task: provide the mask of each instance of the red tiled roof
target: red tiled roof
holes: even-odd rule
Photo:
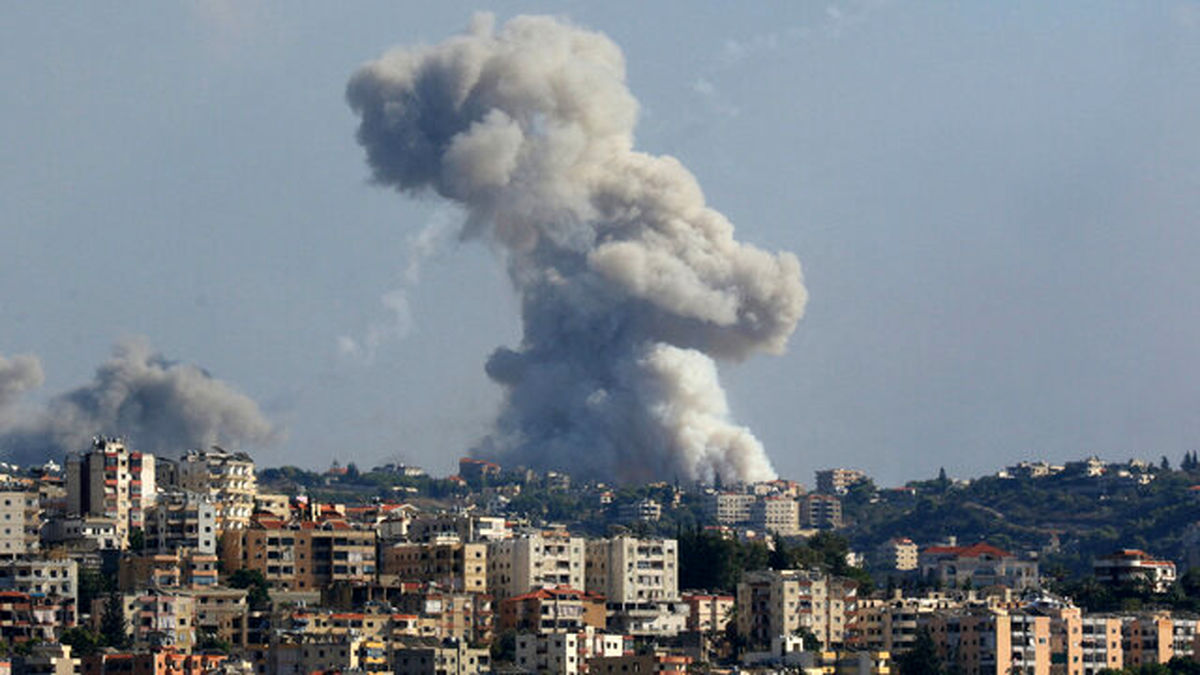
[[[980,557],[984,555],[989,555],[1000,558],[1012,557],[1012,554],[1008,552],[991,545],[984,542],[980,542],[969,546],[935,546],[927,548],[923,553],[936,555],[945,554],[954,555],[958,557],[967,557],[971,558]]]

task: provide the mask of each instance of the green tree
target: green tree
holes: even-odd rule
[[[103,613],[101,617],[100,630],[101,640],[104,646],[120,649],[128,649],[132,644],[132,639],[129,633],[128,626],[123,609],[123,596],[118,591],[112,591],[107,596]]]
[[[146,547],[146,539],[144,530],[138,528],[131,531],[129,537],[129,548],[131,551],[138,552],[144,551]]]
[[[84,626],[77,626],[65,629],[58,640],[63,644],[68,645],[72,648],[72,655],[78,657],[87,656],[98,653],[103,646],[101,636],[94,631]]]
[[[226,582],[230,587],[248,589],[247,601],[252,609],[263,609],[269,607],[271,602],[268,584],[261,571],[241,568],[234,572],[228,577]]]
[[[938,675],[945,672],[942,660],[937,651],[936,646],[927,627],[921,627],[918,631],[912,648],[896,657],[895,661],[899,668],[900,675]]]

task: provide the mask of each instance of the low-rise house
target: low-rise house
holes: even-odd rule
[[[1139,582],[1147,583],[1153,591],[1159,593],[1166,592],[1176,580],[1176,568],[1173,562],[1154,558],[1145,552],[1137,549],[1123,549],[1097,559],[1093,565],[1093,574],[1100,583],[1117,584]]]

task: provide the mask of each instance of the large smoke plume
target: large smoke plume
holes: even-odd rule
[[[776,475],[761,445],[749,430],[732,422],[713,358],[740,359],[757,352],[780,353],[804,310],[806,296],[799,263],[791,253],[773,254],[735,240],[731,222],[707,205],[695,178],[674,158],[635,152],[633,133],[639,106],[625,85],[623,53],[607,37],[546,17],[517,17],[496,29],[490,16],[479,15],[466,33],[435,46],[393,50],[356,71],[347,88],[348,103],[361,118],[358,134],[376,181],[408,193],[434,192],[467,208],[463,237],[480,237],[499,245],[522,301],[524,335],[519,349],[498,349],[487,362],[487,374],[507,390],[496,428],[476,453],[528,466],[569,470],[576,475],[630,481],[654,478],[760,480]]]
[[[30,463],[62,458],[65,452],[86,449],[95,434],[125,436],[133,448],[174,457],[189,448],[221,444],[236,447],[274,442],[280,435],[252,399],[193,365],[170,362],[155,352],[145,340],[133,339],[118,343],[110,359],[97,368],[93,381],[54,397],[44,406],[21,408],[16,401],[19,394],[42,385],[42,370],[37,357],[0,358],[0,454],[11,461]]]

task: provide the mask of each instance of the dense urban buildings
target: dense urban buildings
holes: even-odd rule
[[[719,486],[655,484],[631,487],[575,482],[561,472],[508,471],[495,463],[464,459],[457,475],[437,480],[412,467],[376,467],[368,484],[352,464],[302,476],[306,482],[271,493],[248,454],[217,449],[185,451],[177,458],[154,457],[113,438],[97,438],[91,447],[66,458],[66,469],[10,467],[0,486],[0,639],[9,649],[12,672],[276,673],[281,672],[534,672],[577,673],[680,672],[716,664],[745,672],[926,673],[912,661],[920,654],[958,672],[1096,675],[1102,670],[1196,659],[1197,621],[1171,608],[1198,577],[1179,574],[1175,560],[1130,547],[1092,556],[1088,583],[1072,587],[1046,580],[1041,557],[1061,542],[1056,532],[1041,550],[1012,551],[984,540],[934,539],[886,529],[861,552],[845,536],[869,508],[906,510],[952,489],[949,479],[879,491],[859,470],[819,471],[815,493],[788,479]],[[1063,489],[1087,496],[1146,485],[1147,464],[1087,462],[1009,467],[993,481],[1062,481]],[[1184,530],[1178,561],[1200,559],[1199,525]],[[1080,593],[1080,605],[1058,592],[1064,588]],[[282,471],[265,474],[278,486]]]

